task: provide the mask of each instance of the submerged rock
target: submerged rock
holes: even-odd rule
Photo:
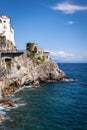
[[[0,121],[3,121],[5,118],[1,113],[0,116]]]
[[[38,80],[36,80],[35,82],[34,80],[33,86],[36,88],[38,88],[40,85]]]
[[[16,107],[16,105],[12,100],[8,99],[4,100],[3,100],[1,104],[1,105],[3,108],[12,107]]]
[[[63,80],[64,81],[75,81],[76,79],[76,77],[72,78],[68,77],[64,77]]]

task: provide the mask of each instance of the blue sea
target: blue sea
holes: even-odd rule
[[[77,79],[73,81],[71,81],[51,82],[45,83],[41,83],[40,87],[38,88],[34,88],[30,86],[26,86],[18,92],[14,94],[11,98],[13,98],[18,105],[19,106],[13,109],[2,110],[5,112],[6,116],[6,120],[1,123],[0,126],[0,130],[87,130],[87,64],[81,63],[77,64],[77,63],[70,64],[72,63],[67,63],[65,64],[58,64],[61,69],[65,71],[66,75],[71,78],[75,77]]]

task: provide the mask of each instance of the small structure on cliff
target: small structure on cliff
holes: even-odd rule
[[[31,54],[32,55],[36,58],[38,58],[42,60],[43,58],[45,60],[49,60],[50,58],[50,52],[44,51],[44,49],[42,48],[38,48],[38,44],[34,43],[27,43],[26,48],[26,50],[30,53],[28,53],[31,58]]]

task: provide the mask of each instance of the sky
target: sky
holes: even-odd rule
[[[57,61],[60,62],[86,62],[87,64],[87,0],[0,0],[0,15],[4,14],[10,17],[11,19],[11,23],[14,29],[15,33],[15,43],[17,47],[18,50],[25,50],[26,48],[26,43],[30,42],[34,42],[39,44],[37,45],[47,51],[50,51],[51,57],[52,59]]]

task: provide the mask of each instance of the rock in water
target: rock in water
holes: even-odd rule
[[[1,113],[0,115],[0,121],[3,121],[5,119],[3,115]]]
[[[58,65],[54,62],[50,60],[51,61],[47,61],[42,64],[38,66],[37,67],[37,71],[38,77],[40,80],[41,81],[49,81],[50,80],[51,81],[56,80],[54,81],[59,81],[63,79],[65,77],[65,73],[61,70],[59,69]]]
[[[37,88],[41,85],[39,85],[39,81],[37,79],[36,81],[34,81],[33,85],[36,89]]]
[[[2,101],[1,106],[5,108],[10,107],[16,107],[16,105],[12,100],[8,99],[4,100],[3,99],[3,103]]]

